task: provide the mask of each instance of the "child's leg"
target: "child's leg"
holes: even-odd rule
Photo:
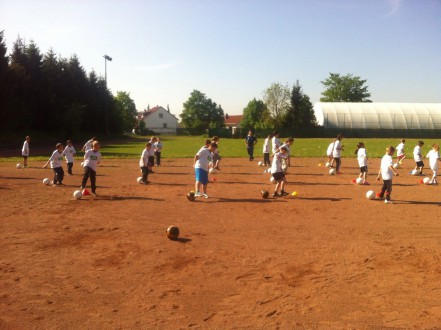
[[[274,193],[278,193],[278,190],[280,185],[280,181],[277,181],[276,185],[275,186]]]
[[[74,163],[71,162],[67,163],[67,170],[68,174],[72,175],[72,170],[73,164]]]
[[[89,167],[87,166],[85,167],[84,168],[84,173],[82,181],[82,183],[81,187],[84,189],[86,187],[87,181],[88,180],[90,175],[89,171]]]
[[[380,194],[380,198],[383,198],[385,193],[387,189],[387,181],[389,180],[383,180],[383,183]]]
[[[27,159],[28,157],[27,156],[23,156],[23,159],[24,167],[27,167]]]
[[[385,181],[386,185],[386,200],[388,200],[389,201],[391,197],[392,187],[392,180],[387,180]]]
[[[90,177],[92,193],[95,193],[96,189],[96,171],[95,171],[91,169],[90,170]]]
[[[432,170],[433,172],[432,179],[430,181],[431,184],[436,184],[437,182],[437,170]]]
[[[148,167],[144,166],[142,168],[141,166],[142,176],[142,180],[145,184],[146,182],[147,184],[149,171]]]
[[[58,183],[61,184],[62,184],[62,182],[64,178],[64,172],[63,167],[60,167],[56,170],[58,170]]]
[[[54,185],[57,184],[58,180],[58,176],[57,169],[55,168],[53,168],[54,175],[53,182]]]
[[[339,158],[334,158],[334,159],[336,163],[336,171],[339,172],[341,163],[341,159]]]

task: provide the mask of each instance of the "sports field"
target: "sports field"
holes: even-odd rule
[[[379,158],[369,164],[371,186],[354,185],[351,181],[359,174],[356,159],[343,159],[341,176],[329,176],[321,158],[295,158],[288,172],[288,192],[298,192],[297,197],[261,199],[260,191],[274,189],[262,168],[244,158],[223,158],[220,172],[209,177],[216,180],[208,185],[208,199],[187,200],[186,193],[194,188],[194,177],[191,158],[165,159],[162,167],[155,167],[148,186],[135,183],[139,174],[138,159],[105,159],[98,169],[96,200],[72,198],[81,181],[79,161],[74,164],[74,176],[67,176],[63,187],[44,186],[41,179],[52,176],[51,169],[42,169],[43,161],[31,160],[30,168],[18,170],[12,162],[0,162],[0,232],[0,328],[5,329],[174,329],[197,328],[226,329],[310,329],[435,328],[441,324],[441,230],[440,187],[419,184],[420,178],[408,174],[414,163],[407,159],[394,182],[391,204],[365,198],[368,189],[379,191],[381,185],[373,180],[379,168]],[[180,239],[174,242],[166,238],[165,230],[172,223],[180,228]]]

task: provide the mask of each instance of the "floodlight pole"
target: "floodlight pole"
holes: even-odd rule
[[[105,103],[105,126],[107,135],[110,135],[109,124],[108,115],[107,98],[106,96]],[[107,61],[112,61],[112,59],[110,56],[106,55],[104,55],[105,65],[105,82],[106,92],[107,90]]]

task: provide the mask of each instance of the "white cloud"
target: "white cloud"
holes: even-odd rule
[[[389,12],[383,17],[388,17],[392,16],[396,14],[400,8],[401,4],[405,1],[403,0],[387,0],[387,2],[390,8]]]

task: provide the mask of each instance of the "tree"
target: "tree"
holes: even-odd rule
[[[291,105],[286,114],[284,120],[284,126],[298,128],[310,127],[317,126],[317,123],[312,104],[309,97],[303,93],[302,88],[297,80],[292,89],[290,101]]]
[[[282,127],[283,123],[283,119],[286,113],[289,108],[290,91],[288,86],[286,84],[285,86],[279,83],[274,83],[264,91],[264,101],[269,112],[271,116],[272,123],[274,127]]]
[[[180,115],[184,127],[189,128],[197,128],[201,129],[216,128],[220,128],[224,126],[224,113],[222,107],[214,102],[199,91],[193,90],[188,100],[183,105],[184,109]]]
[[[330,73],[330,77],[325,80],[320,82],[327,88],[322,93],[323,97],[319,99],[322,102],[371,102],[368,98],[372,95],[368,91],[368,86],[363,86],[367,80],[362,80],[360,77],[349,74],[345,76],[340,76],[340,74],[334,73]]]
[[[118,91],[115,98],[116,108],[118,113],[121,117],[121,123],[123,132],[131,131],[136,124],[136,114],[137,116],[136,106],[134,102],[130,97],[129,93],[121,91]]]
[[[243,109],[243,117],[241,125],[246,130],[254,129],[259,128],[267,128],[271,125],[269,121],[270,117],[266,106],[264,102],[260,100],[256,100],[255,98],[249,102],[246,108]]]

